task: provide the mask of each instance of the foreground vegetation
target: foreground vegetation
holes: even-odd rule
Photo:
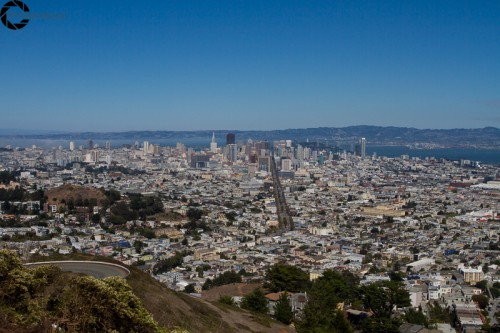
[[[55,266],[40,266],[30,269],[24,267],[19,259],[13,252],[0,249],[0,326],[7,331],[20,332],[49,332],[55,328],[62,332],[168,332],[155,322],[138,297],[134,295],[131,288],[123,278],[111,277],[100,280],[89,276],[80,276],[69,273],[65,273]]]

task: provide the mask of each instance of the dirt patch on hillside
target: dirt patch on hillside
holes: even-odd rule
[[[202,298],[209,301],[216,301],[222,296],[238,296],[242,297],[248,294],[257,288],[262,287],[262,283],[235,283],[231,284],[215,287],[208,290],[202,292]]]
[[[106,201],[106,196],[99,190],[93,188],[70,184],[65,184],[65,185],[55,188],[47,190],[45,193],[48,199],[47,200],[48,204],[67,204],[71,199],[77,206],[77,203],[86,203],[91,200],[95,200],[98,205],[102,205]]]

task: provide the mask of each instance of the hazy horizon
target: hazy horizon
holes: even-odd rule
[[[399,128],[407,128],[419,130],[459,130],[457,129],[471,130],[489,128],[499,129],[499,127],[492,126],[488,126],[473,128],[446,128],[442,127],[430,128],[421,128],[405,126],[390,126],[368,125],[350,125],[341,127],[333,126],[328,126],[293,128],[258,129],[237,129],[233,128],[223,129],[219,128],[213,129],[198,129],[186,130],[180,129],[174,130],[158,129],[160,130],[137,129],[118,131],[93,131],[89,130],[75,131],[47,130],[25,129],[18,129],[0,128],[0,135],[27,135],[25,136],[34,135],[62,135],[69,134],[92,133],[116,133],[139,132],[206,132],[238,131],[245,132],[260,131],[264,132],[269,131],[277,131],[298,130],[324,128],[337,128],[337,129],[353,127],[377,127],[388,128],[392,127]]]

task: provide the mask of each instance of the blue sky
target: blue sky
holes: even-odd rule
[[[166,0],[161,1],[25,0],[31,11],[31,20],[25,28],[14,32],[0,24],[0,62],[3,68],[0,83],[0,128],[12,128],[77,131],[236,129],[278,129],[329,126],[370,125],[442,128],[500,126],[500,1],[341,1],[247,0],[214,1]],[[22,15],[11,10],[12,18]]]

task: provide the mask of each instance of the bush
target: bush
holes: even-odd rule
[[[268,302],[263,292],[259,287],[247,295],[242,298],[241,307],[248,310],[259,313],[267,314],[268,310]]]
[[[230,296],[226,295],[224,296],[220,296],[218,300],[218,302],[224,304],[232,306],[235,304],[233,298]]]

